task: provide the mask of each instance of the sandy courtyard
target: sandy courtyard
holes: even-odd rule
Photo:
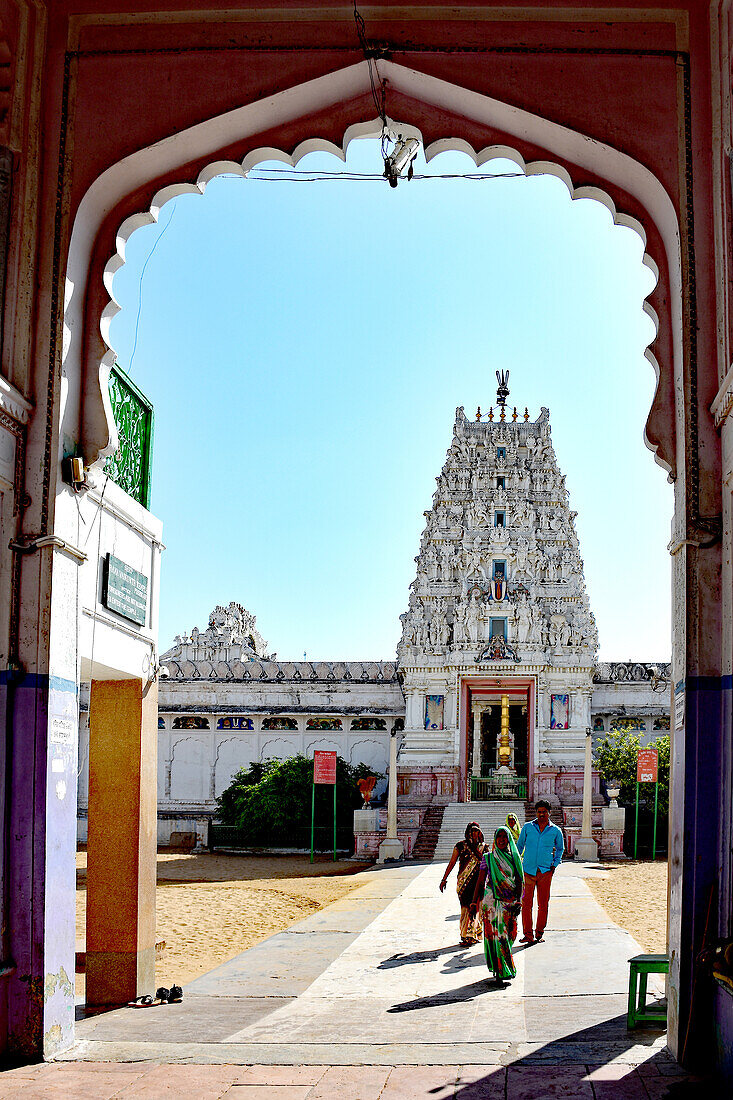
[[[666,954],[667,928],[667,861],[645,862],[631,861],[602,864],[605,875],[586,879],[587,884],[598,902],[606,911],[613,921],[627,931],[650,953]]]
[[[364,883],[363,862],[337,862],[321,857],[311,866],[307,856],[244,856],[209,853],[158,852],[157,941],[166,944],[159,953],[156,969],[158,984],[187,983],[271,935],[347,895]],[[603,872],[585,880],[611,919],[633,935],[647,952],[666,952],[666,861],[650,862],[602,863]],[[85,937],[86,875],[86,851],[77,854],[77,950],[83,949]],[[77,975],[77,993],[83,992],[83,975]]]
[[[166,943],[157,960],[156,973],[159,984],[185,984],[271,935],[345,896],[362,884],[364,863],[333,861],[319,856],[311,866],[308,856],[277,856],[259,857],[206,853],[158,852],[157,941]],[[86,880],[86,851],[77,852],[77,950],[83,949],[85,938]],[[83,991],[83,975],[77,975],[77,993]]]

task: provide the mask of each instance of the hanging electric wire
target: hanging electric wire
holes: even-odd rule
[[[372,182],[383,183],[388,181],[384,173],[369,173],[313,171],[290,169],[261,169],[253,168],[248,171],[246,179],[259,182],[272,182],[313,183],[339,181],[368,183]],[[422,182],[436,180],[461,180],[481,182],[503,179],[529,179],[523,172],[500,173],[474,173],[470,174],[456,173],[414,173],[411,178]],[[242,178],[233,176],[228,178]]]
[[[376,50],[367,37],[365,22],[357,6],[357,0],[354,0],[354,16],[357,36],[367,63],[372,97],[377,114],[382,122],[382,156],[386,158],[385,145],[388,131],[386,109],[386,81],[380,77],[376,62]]]

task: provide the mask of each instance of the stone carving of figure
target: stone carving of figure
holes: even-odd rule
[[[433,644],[443,647],[447,645],[450,635],[450,631],[445,610],[445,604],[443,600],[438,600],[432,622],[432,636]]]
[[[567,646],[570,644],[571,632],[571,628],[567,620],[564,620],[559,626],[559,641],[562,646]]]
[[[463,506],[459,504],[454,504],[450,510],[450,515],[453,534],[460,534],[463,526],[464,512]]]
[[[530,608],[531,620],[528,635],[528,642],[537,644],[541,641],[543,622],[539,608]]]
[[[441,555],[442,559],[442,576],[444,581],[453,581],[454,552],[453,545],[447,544],[442,547]]]
[[[454,611],[454,643],[459,644],[464,643],[466,639],[466,605],[461,601],[456,603]]]
[[[515,544],[515,559],[517,572],[524,572],[527,568],[527,560],[528,542],[524,535],[519,535]]]
[[[466,570],[468,575],[479,570],[482,562],[481,537],[476,535],[467,553],[466,562]]]
[[[518,641],[525,644],[529,639],[529,634],[532,622],[531,613],[527,596],[522,596],[517,611],[517,631]]]
[[[414,645],[416,636],[414,617],[413,612],[407,612],[399,617],[403,624],[403,630],[401,643],[404,647]]]
[[[481,500],[474,500],[470,510],[470,523],[471,527],[489,527],[491,520],[485,505]]]
[[[512,523],[513,522],[514,526],[523,527],[529,522],[529,510],[527,501],[521,498],[517,503],[514,510]]]
[[[546,581],[551,582],[555,579],[554,564],[554,559],[555,547],[551,544],[546,544],[544,550],[544,576]]]
[[[418,648],[423,650],[427,649],[429,642],[429,630],[428,625],[422,612],[418,612],[419,618],[417,619],[416,640]]]
[[[436,547],[431,543],[426,552],[425,557],[425,564],[428,576],[433,580],[437,579],[437,562],[438,560]]]
[[[469,640],[472,644],[477,643],[479,639],[481,615],[481,607],[479,602],[477,590],[475,588],[472,593],[466,613],[466,627]]]
[[[562,551],[561,556],[561,575],[563,580],[567,580],[571,576],[573,569],[573,554],[569,548],[565,547]]]

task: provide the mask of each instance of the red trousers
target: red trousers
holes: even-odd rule
[[[547,921],[551,882],[553,875],[552,871],[543,872],[539,871],[535,877],[525,873],[525,882],[522,900],[522,907],[521,912],[523,933],[525,937],[533,937],[533,922],[532,918],[535,886],[537,891],[537,909],[536,936],[542,936]]]

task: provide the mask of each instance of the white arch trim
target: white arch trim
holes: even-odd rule
[[[223,147],[334,106],[369,91],[369,74],[366,62],[360,62],[186,129],[124,158],[101,174],[82,199],[74,222],[68,259],[64,342],[65,372],[70,381],[64,413],[74,407],[73,380],[81,387],[83,302],[94,242],[106,217],[129,195],[150,180],[173,171],[182,164],[205,159]],[[681,381],[683,340],[681,250],[678,222],[673,202],[657,178],[642,164],[608,145],[499,100],[389,61],[380,61],[380,71],[392,89],[476,123],[501,130],[517,139],[550,149],[559,157],[630,193],[650,214],[663,240],[669,273],[672,319],[673,366],[675,379]],[[162,188],[153,198],[149,209],[127,218],[117,233],[117,251],[105,268],[104,281],[111,299],[101,317],[101,332],[106,343],[111,320],[119,308],[112,297],[113,274],[123,265],[126,241],[137,228],[157,220],[165,203],[183,193],[203,193],[209,180],[225,172],[244,175],[262,160],[279,160],[293,166],[311,151],[327,151],[345,161],[349,141],[378,132],[378,122],[369,121],[347,128],[341,148],[316,136],[301,143],[291,155],[275,148],[260,148],[249,153],[242,162],[212,161],[201,172],[195,184],[184,182]],[[527,175],[550,174],[564,181],[572,198],[592,198],[606,206],[615,224],[636,230],[646,247],[646,232],[639,221],[618,211],[610,196],[599,187],[575,187],[567,170],[549,160],[526,163],[517,151],[505,146],[490,146],[478,151],[463,139],[447,137],[432,143],[425,151],[427,160],[448,149],[463,151],[479,166],[499,157],[514,161]],[[85,423],[80,426],[88,464],[116,450],[116,431],[108,394],[108,375],[115,356],[110,349],[102,359],[98,376],[88,380],[84,397]],[[659,380],[660,368],[649,347],[644,353]],[[646,252],[643,261],[658,279],[658,266]],[[648,302],[643,306],[658,330],[658,317]],[[418,130],[401,124],[401,128],[421,137]],[[655,452],[655,459],[669,472],[670,468]]]

